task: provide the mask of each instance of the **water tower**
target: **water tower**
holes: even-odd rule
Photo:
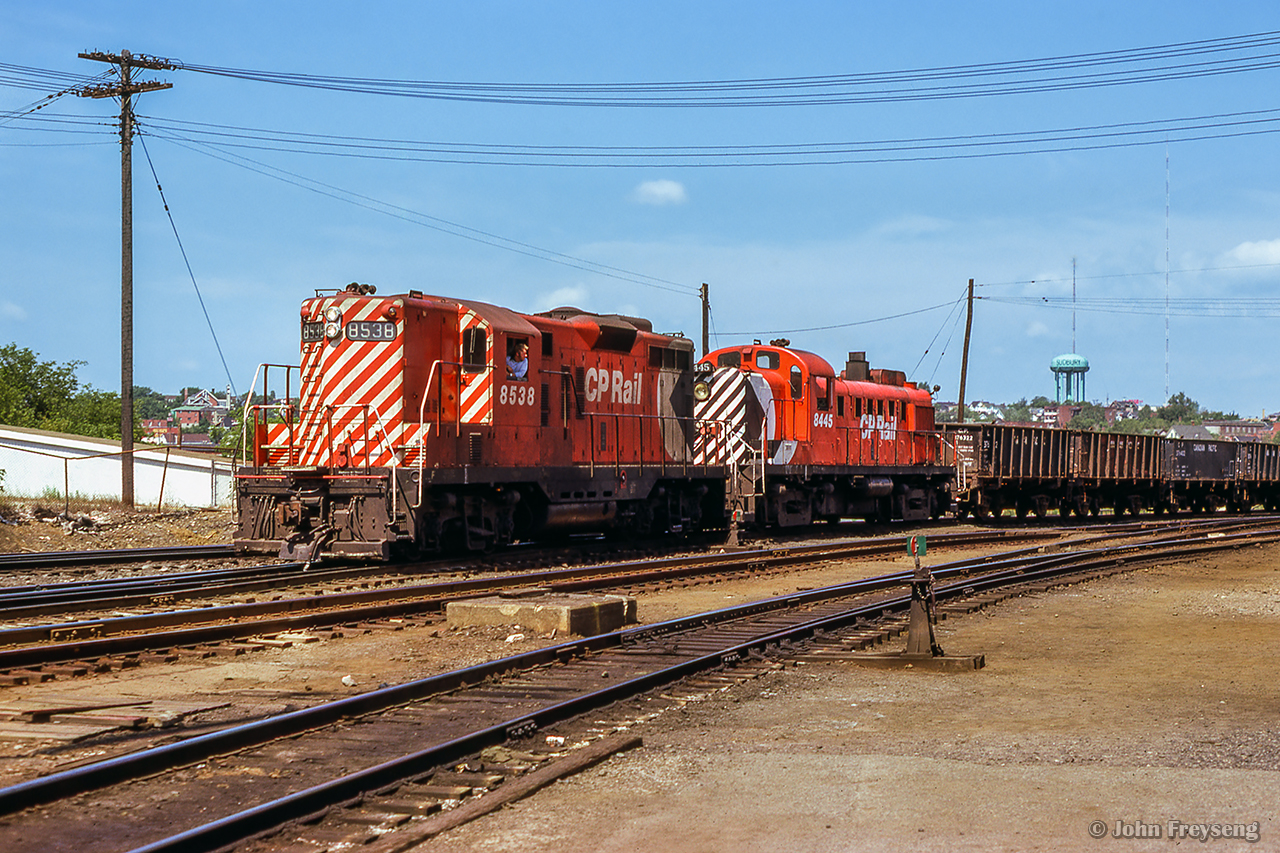
[[[1084,356],[1074,353],[1068,353],[1053,358],[1049,367],[1055,376],[1056,398],[1057,403],[1063,403],[1062,387],[1064,378],[1066,386],[1066,402],[1085,402],[1085,375],[1089,370],[1089,362]]]

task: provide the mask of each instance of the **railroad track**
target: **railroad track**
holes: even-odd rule
[[[113,671],[148,663],[217,656],[228,643],[239,654],[257,645],[286,642],[279,634],[335,633],[353,628],[404,627],[404,620],[440,619],[448,602],[518,588],[534,587],[558,593],[619,588],[633,591],[647,584],[714,581],[733,574],[785,570],[797,565],[898,554],[903,545],[897,537],[785,548],[751,549],[738,552],[671,558],[435,582],[384,584],[340,590],[332,588],[312,590],[311,594],[174,610],[174,605],[184,593],[172,591],[163,576],[149,593],[132,586],[129,596],[109,599],[116,606],[148,604],[157,612],[50,623],[14,624],[0,629],[0,686],[25,684]],[[1041,541],[1060,538],[1056,531],[981,531],[935,535],[935,543],[952,546]],[[4,616],[8,619],[58,610],[57,602],[27,601],[18,595]],[[94,598],[91,603],[101,608],[108,599]],[[254,588],[271,581],[254,580]]]
[[[233,546],[229,544],[203,545],[93,550],[7,553],[0,554],[0,569],[12,571],[17,570],[25,571],[40,568],[77,566],[156,561],[230,558],[236,556]]]
[[[0,789],[0,815],[8,815],[0,835],[7,851],[81,849],[94,839],[93,849],[156,851],[213,851],[291,825],[289,832],[243,849],[297,849],[302,840],[347,844],[383,836],[362,849],[382,853],[420,842],[442,800],[457,800],[473,789],[500,788],[547,761],[545,733],[587,712],[611,705],[625,718],[637,696],[656,701],[679,679],[737,678],[765,670],[790,657],[840,656],[902,630],[910,572],[897,573],[788,595],[561,644],[488,663],[189,738]],[[1042,589],[1128,569],[1157,560],[1176,559],[1280,539],[1280,527],[1248,531],[1202,530],[1180,536],[1167,532],[1150,542],[1101,545],[1076,552],[1020,553],[992,561],[977,575],[970,560],[934,568],[938,600],[956,611],[1012,594],[1017,589]],[[183,805],[174,809],[140,808],[160,797]]]
[[[154,612],[51,623],[11,624],[0,629],[0,686],[29,684],[193,658],[216,658],[294,642],[290,637],[311,639],[339,636],[350,630],[398,629],[441,621],[447,602],[519,588],[533,587],[561,593],[611,589],[632,593],[663,584],[706,583],[737,575],[787,570],[797,565],[898,555],[902,542],[897,537],[640,561],[422,583],[384,576],[366,581],[357,566],[318,571],[310,593],[289,597],[276,589],[274,576],[293,578],[297,564],[261,568],[267,575],[249,580],[219,577],[239,570],[218,573],[207,587],[198,587],[200,572],[191,579],[192,587],[170,586],[170,576],[141,580],[113,599],[96,595],[118,592],[111,583],[94,585],[90,602],[97,607],[150,607]],[[1208,521],[1155,524],[1149,522],[1085,529],[1073,547],[1136,536],[1169,536],[1185,530],[1228,531],[1263,520],[1219,519]],[[956,547],[1002,543],[1040,543],[1062,537],[1057,529],[1005,529],[935,534],[934,544]],[[8,620],[59,611],[64,605],[41,599],[33,592],[30,598],[15,594],[3,616]],[[210,604],[207,597],[251,589],[272,589],[271,600],[248,599],[228,604]],[[176,607],[187,596],[200,607]],[[988,558],[978,557],[968,563],[977,566]],[[353,581],[345,587],[334,585],[344,580]],[[1046,546],[1034,544],[1029,553]]]

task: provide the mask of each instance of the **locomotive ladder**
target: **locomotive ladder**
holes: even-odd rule
[[[765,424],[761,426],[760,449],[754,448],[740,436],[734,436],[734,442],[742,449],[740,454],[730,452],[728,458],[733,461],[726,468],[728,481],[727,497],[731,521],[742,520],[736,513],[748,507],[752,507],[752,521],[759,508],[759,499],[764,498],[765,470]]]

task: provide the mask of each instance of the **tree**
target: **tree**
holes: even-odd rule
[[[18,426],[106,438],[118,438],[120,433],[120,399],[117,393],[100,391],[89,386],[81,387],[75,371],[85,362],[71,361],[60,365],[51,361],[41,361],[38,355],[29,349],[11,344],[0,348],[0,423]],[[142,434],[139,426],[134,438]]]
[[[1200,405],[1183,392],[1179,392],[1171,397],[1165,405],[1156,410],[1156,416],[1169,423],[1199,423],[1202,419]]]
[[[173,406],[166,396],[147,387],[141,386],[134,386],[134,404],[135,416],[140,419],[167,419]]]
[[[1018,402],[1002,406],[1003,416],[1004,420],[1016,423],[1027,423],[1033,421],[1032,409],[1032,405],[1023,397]]]
[[[37,428],[43,422],[62,413],[78,390],[78,382],[74,371],[85,362],[71,361],[60,366],[53,362],[40,362],[37,354],[28,349],[11,344],[0,348],[0,422],[16,426]]]
[[[1080,404],[1080,409],[1066,425],[1070,428],[1075,429],[1099,431],[1103,430],[1108,426],[1104,407],[1091,403],[1085,402]]]

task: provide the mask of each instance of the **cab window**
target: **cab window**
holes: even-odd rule
[[[792,366],[790,373],[790,382],[791,398],[797,400],[802,399],[803,395],[803,378],[801,369],[797,366]]]
[[[736,351],[721,353],[717,358],[717,367],[728,368],[737,368],[741,366],[741,353]]]
[[[485,369],[487,357],[487,338],[486,329],[479,327],[464,329],[462,336],[462,360],[464,372],[478,372]]]
[[[830,409],[830,387],[827,377],[814,377],[815,403],[815,410],[826,411]]]
[[[778,353],[767,351],[757,351],[755,355],[755,366],[760,369],[765,370],[777,370],[780,364],[780,358]]]

